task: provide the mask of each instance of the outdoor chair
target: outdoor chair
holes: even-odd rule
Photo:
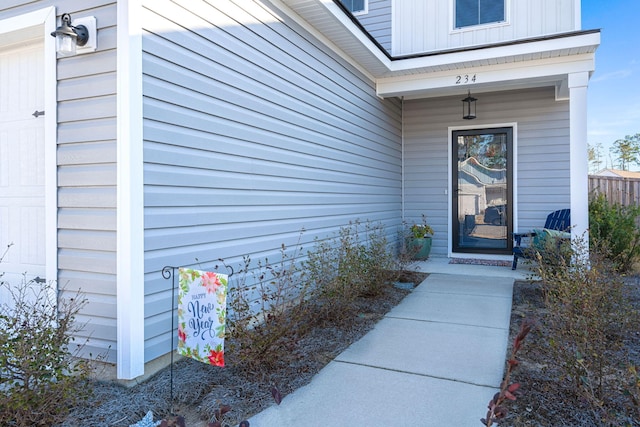
[[[519,258],[534,258],[536,253],[540,253],[544,256],[561,256],[561,246],[570,240],[570,209],[563,209],[552,212],[548,215],[543,229],[536,229],[527,233],[513,233],[514,242],[512,271],[516,269]]]

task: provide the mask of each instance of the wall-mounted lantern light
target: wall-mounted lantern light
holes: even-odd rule
[[[463,104],[463,119],[470,120],[476,118],[476,103],[477,99],[471,96],[470,90],[466,98],[462,100]]]
[[[95,17],[90,17],[84,18],[76,25],[72,25],[71,15],[66,13],[61,16],[61,24],[51,35],[56,38],[56,52],[62,56],[71,56],[76,55],[78,46],[81,48],[86,47],[85,51],[95,51],[96,47],[95,39],[96,37],[96,32]]]

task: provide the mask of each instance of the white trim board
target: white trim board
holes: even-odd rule
[[[142,27],[138,19],[141,15],[141,0],[131,0],[117,3],[117,20],[118,24],[117,41],[117,205],[117,373],[118,379],[133,379],[144,374],[144,245],[143,166],[142,87]]]

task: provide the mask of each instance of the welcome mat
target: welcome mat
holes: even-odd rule
[[[504,260],[488,260],[484,259],[462,258],[452,258],[449,260],[449,264],[460,264],[475,265],[496,266],[507,267],[512,265],[512,261]]]
[[[484,224],[477,224],[473,229],[469,236],[477,238],[503,240],[505,240],[507,236],[507,226],[496,226]]]

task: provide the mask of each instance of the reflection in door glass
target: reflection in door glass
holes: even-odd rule
[[[460,249],[468,248],[479,249],[507,249],[508,243],[507,237],[508,215],[508,190],[507,161],[508,139],[505,133],[489,133],[487,134],[469,134],[457,136],[457,206],[458,240],[456,246]]]

